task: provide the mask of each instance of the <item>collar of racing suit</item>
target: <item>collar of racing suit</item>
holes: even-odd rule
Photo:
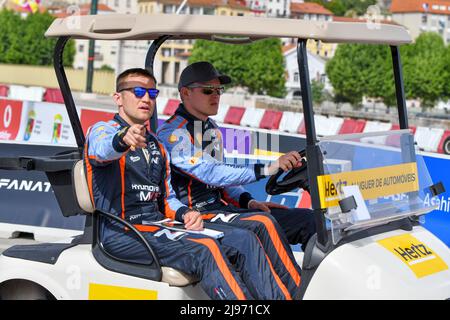
[[[117,122],[121,127],[130,127],[131,125],[125,120],[117,113],[116,113],[113,118],[113,120]],[[146,135],[150,134],[149,133],[148,128],[149,127],[145,126],[146,130]]]
[[[210,128],[214,127],[212,123],[210,118],[209,118],[205,121],[203,121],[199,119],[190,113],[188,111],[185,107],[183,103],[180,103],[180,104],[175,113],[175,114],[180,116],[189,121],[190,122],[201,121],[202,123],[202,127],[203,131],[204,131]]]

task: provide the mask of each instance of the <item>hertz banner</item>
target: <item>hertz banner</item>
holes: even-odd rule
[[[386,196],[416,191],[419,189],[417,169],[417,164],[414,162],[403,164],[346,172],[328,175],[324,175],[317,177],[318,181],[320,199],[321,203],[321,208],[328,208],[338,205],[339,195],[343,186],[358,185],[362,195],[365,200]]]

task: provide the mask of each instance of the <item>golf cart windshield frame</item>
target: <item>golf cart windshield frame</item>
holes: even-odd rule
[[[392,56],[400,129],[408,129],[408,123],[401,63],[398,45],[410,43],[411,39],[407,31],[401,26],[387,25],[371,28],[365,23],[312,22],[290,19],[250,18],[244,17],[154,15],[107,15],[97,16],[70,17],[65,19],[80,19],[79,29],[70,28],[71,23],[64,19],[56,19],[45,35],[59,38],[54,53],[54,67],[74,133],[80,154],[83,148],[85,139],[63,64],[63,49],[70,38],[108,40],[154,40],[148,51],[145,63],[146,70],[153,71],[153,63],[158,49],[167,39],[205,39],[237,43],[273,37],[298,38],[297,53],[307,143],[306,148],[311,197],[317,232],[317,241],[319,245],[326,246],[329,240],[325,220],[325,210],[321,208],[318,187],[317,177],[325,173],[315,127],[306,43],[309,38],[326,42],[382,44],[390,46]],[[151,122],[152,131],[157,128],[157,112],[154,112]],[[247,41],[225,40],[222,36],[239,37]]]

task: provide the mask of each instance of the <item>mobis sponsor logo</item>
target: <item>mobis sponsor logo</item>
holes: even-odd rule
[[[17,191],[40,192],[49,192],[51,188],[51,184],[48,182],[36,181],[28,180],[10,179],[2,178],[0,181],[0,189],[13,190]]]

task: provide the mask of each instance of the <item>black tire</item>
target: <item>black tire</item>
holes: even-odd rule
[[[443,144],[443,150],[444,154],[445,154],[449,155],[450,153],[450,137],[447,137]]]

